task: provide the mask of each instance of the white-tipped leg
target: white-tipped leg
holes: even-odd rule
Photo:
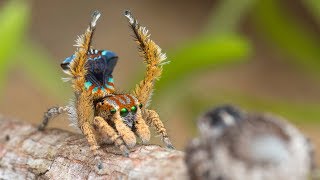
[[[90,24],[92,28],[93,26],[93,29],[96,25],[97,20],[100,18],[101,14],[98,10],[95,10],[92,15],[92,19]]]

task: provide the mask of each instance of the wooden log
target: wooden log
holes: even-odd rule
[[[134,147],[128,158],[122,156],[118,150],[110,144],[102,147],[103,152],[101,156],[103,167],[99,169],[86,141],[82,135],[69,132],[58,129],[48,129],[43,132],[38,131],[35,126],[30,124],[16,121],[0,116],[0,179],[148,179],[152,178],[159,179],[187,179],[187,171],[184,162],[184,153],[180,151],[165,149],[155,145],[141,146]]]

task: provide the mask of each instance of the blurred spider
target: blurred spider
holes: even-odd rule
[[[38,130],[43,130],[47,125],[49,120],[58,115],[65,112],[68,113],[71,121],[75,126],[80,128],[82,132],[85,136],[94,154],[98,155],[99,144],[106,141],[113,143],[119,148],[125,156],[129,155],[129,148],[135,147],[136,141],[136,135],[141,139],[144,144],[150,140],[150,133],[148,125],[154,126],[156,130],[161,136],[167,148],[173,148],[168,136],[165,128],[156,111],[148,109],[147,108],[151,99],[155,81],[159,79],[162,73],[162,65],[169,63],[166,60],[166,55],[161,52],[161,48],[151,40],[147,29],[139,25],[137,21],[129,11],[125,11],[125,15],[128,19],[131,28],[134,34],[135,40],[139,46],[140,54],[142,56],[147,67],[145,78],[138,84],[133,92],[129,94],[119,93],[114,87],[112,73],[118,58],[116,54],[110,51],[92,49],[91,44],[97,21],[101,14],[97,10],[93,15],[92,20],[84,34],[78,37],[76,44],[77,50],[75,54],[65,59],[61,65],[65,73],[69,74],[75,94],[75,100],[69,105],[62,107],[52,107],[45,113],[43,121]]]
[[[249,180],[264,179],[287,179],[294,180],[308,179],[309,175],[314,176],[315,171],[314,152],[312,143],[293,125],[289,122],[279,117],[270,114],[246,112],[234,106],[228,105],[224,105],[208,111],[201,116],[198,121],[198,128],[200,133],[200,137],[194,139],[187,145],[185,158],[190,179],[224,179],[241,180],[245,179]]]

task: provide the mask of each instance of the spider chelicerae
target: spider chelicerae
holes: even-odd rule
[[[173,148],[165,128],[156,111],[147,108],[151,100],[155,81],[159,79],[162,73],[162,69],[163,65],[167,64],[166,55],[161,52],[161,48],[151,40],[147,29],[139,25],[137,20],[133,17],[130,11],[124,11],[134,35],[135,40],[139,47],[140,54],[143,58],[147,68],[144,79],[139,83],[131,93],[127,94],[120,93],[114,87],[112,73],[118,59],[117,55],[110,51],[93,49],[91,45],[96,23],[100,16],[100,12],[96,11],[92,14],[92,19],[84,34],[79,36],[76,42],[77,49],[74,55],[67,58],[62,62],[61,66],[65,73],[71,76],[70,79],[74,92],[74,100],[69,105],[60,107],[51,107],[44,115],[43,123],[39,125],[39,130],[43,130],[47,125],[50,119],[62,113],[67,113],[72,123],[82,131],[86,138],[94,154],[98,156],[99,143],[108,141],[112,143],[121,150],[124,156],[129,156],[129,149],[136,145],[136,135],[140,138],[144,144],[150,141],[150,135],[149,126],[153,126],[162,137],[162,139],[167,148]]]

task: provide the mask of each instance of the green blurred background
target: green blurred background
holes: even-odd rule
[[[85,1],[73,0],[65,1],[35,0],[28,1],[18,0],[0,0],[0,114],[38,124],[42,119],[43,112],[53,105],[65,105],[72,96],[70,85],[61,81],[61,77],[65,77],[60,68],[59,63],[76,50],[73,46],[75,38],[86,28],[89,17],[93,10],[98,9],[103,13],[95,35],[94,46],[99,49],[108,49],[118,53],[120,59],[114,73],[116,84],[120,89],[129,90],[142,78],[145,69],[129,30],[126,20],[122,14],[125,9],[130,9],[142,24],[148,27],[154,39],[167,54],[171,64],[165,66],[163,78],[157,84],[152,107],[158,110],[176,147],[181,150],[192,136],[197,134],[196,119],[203,112],[219,104],[232,103],[250,111],[269,112],[282,116],[294,123],[314,141],[318,151],[320,147],[320,65],[320,0],[234,0],[172,1],[166,0],[142,1]],[[71,130],[66,119],[64,117],[55,119],[50,126]]]

